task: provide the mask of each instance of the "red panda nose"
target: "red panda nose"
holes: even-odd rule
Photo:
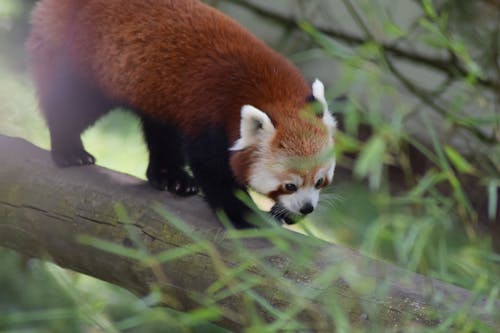
[[[314,208],[312,204],[311,203],[307,203],[300,209],[300,213],[304,215],[308,214],[312,212],[313,212]]]

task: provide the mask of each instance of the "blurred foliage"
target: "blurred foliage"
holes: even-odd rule
[[[325,70],[335,66],[336,78],[329,83],[331,99],[346,93],[348,100],[333,104],[345,127],[336,138],[340,169],[348,170],[349,176],[339,177],[322,197],[319,211],[297,228],[301,231],[357,249],[367,255],[395,262],[398,266],[465,287],[476,295],[496,300],[500,289],[500,258],[492,249],[499,239],[500,145],[500,4],[493,0],[407,0],[396,3],[388,1],[348,0],[314,2],[289,0],[289,7],[296,9],[291,17],[247,1],[211,1],[219,5],[231,3],[242,7],[273,24],[271,29],[283,31],[278,44],[296,63],[305,68],[313,61],[326,62]],[[27,261],[9,252],[0,252],[0,331],[17,332],[151,332],[180,331],[180,325],[187,329],[206,319],[201,313],[178,314],[156,307],[159,297],[154,293],[143,299],[138,299],[120,289],[39,261]],[[0,133],[25,138],[45,148],[49,147],[48,132],[39,113],[32,85],[25,68],[22,44],[27,32],[28,13],[34,1],[2,0],[0,6]],[[143,178],[147,156],[135,117],[128,113],[117,111],[104,118],[84,135],[84,143],[102,165]],[[435,331],[487,331],[480,320],[473,320],[467,312],[460,312],[438,327]],[[354,332],[344,313],[331,303],[331,315],[336,321],[340,332]],[[292,318],[297,309],[275,312],[276,322],[266,328],[276,330],[294,325],[283,318]],[[227,273],[244,287],[252,284],[252,277],[223,268],[223,273]],[[269,237],[280,251],[288,249],[278,233]],[[425,168],[415,167],[412,156],[416,152],[426,160]],[[248,287],[245,294],[250,304],[262,302]],[[396,190],[391,171],[395,168],[401,171]],[[255,317],[254,331],[263,330],[261,318]],[[215,306],[207,301],[208,319],[218,311],[210,312]],[[248,254],[248,262],[259,261],[259,254]],[[322,278],[337,279],[339,272],[330,272]],[[303,295],[298,294],[297,301],[301,305]],[[371,130],[362,134],[363,125]],[[211,331],[205,325],[199,331]]]
[[[86,276],[66,271],[52,264],[25,258],[3,249],[0,253],[1,270],[0,279],[0,332],[45,332],[49,333],[66,332],[142,332],[146,333],[183,332],[223,332],[223,330],[207,324],[202,324],[192,321],[189,330],[186,329],[187,325],[182,325],[182,320],[175,319],[181,314],[154,306],[159,302],[155,295],[141,299],[120,288]]]

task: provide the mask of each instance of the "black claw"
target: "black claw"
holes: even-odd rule
[[[90,165],[95,164],[95,158],[90,154],[84,150],[77,149],[79,150],[65,151],[64,152],[58,151],[52,151],[52,158],[56,165],[62,168],[66,167],[77,166]]]
[[[181,192],[181,185],[177,179],[172,179],[169,184],[167,188],[170,192],[178,194]]]
[[[193,178],[186,173],[181,174],[183,175],[178,175],[178,178],[175,180],[174,193],[181,196],[190,196],[195,194],[198,192],[198,188]]]
[[[86,165],[90,165],[95,164],[95,160],[94,156],[93,156],[89,154],[88,155],[84,160],[84,162]]]
[[[155,167],[148,167],[147,176],[150,184],[153,188],[160,190],[167,190],[170,192],[180,196],[190,196],[198,193],[198,188],[193,178],[189,175],[183,170],[174,172],[170,172],[164,169],[159,170],[155,170]]]

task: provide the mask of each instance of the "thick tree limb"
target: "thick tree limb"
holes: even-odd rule
[[[185,311],[199,307],[214,282],[230,278],[222,275],[217,266],[237,267],[245,258],[230,237],[220,226],[200,197],[180,198],[154,191],[138,179],[97,167],[57,169],[53,166],[48,153],[22,140],[0,136],[0,246],[10,248],[29,256],[49,259],[62,266],[114,283],[141,295],[148,293],[152,284],[159,286],[163,292],[165,305]],[[412,325],[435,325],[462,305],[470,305],[470,314],[476,314],[493,327],[500,330],[500,319],[484,311],[486,301],[476,299],[463,289],[399,269],[386,263],[363,257],[350,250],[283,230],[283,237],[290,241],[292,248],[280,256],[276,246],[264,238],[247,239],[240,244],[247,250],[262,254],[263,263],[256,262],[245,269],[261,279],[252,287],[265,303],[276,309],[285,309],[298,300],[301,292],[309,300],[292,315],[304,328],[331,331],[333,324],[329,312],[334,304],[345,310],[350,320],[358,326],[383,325],[394,328]],[[160,202],[165,209],[176,215],[193,234],[198,234],[218,249],[216,260],[212,254],[200,252],[148,268],[137,261],[89,246],[78,240],[85,235],[127,246],[134,246],[128,228],[134,228],[144,247],[151,253],[184,248],[193,242],[192,238],[159,215],[151,208],[154,202]],[[223,312],[217,324],[235,330],[240,330],[248,324],[251,314],[245,312],[246,306],[241,291],[233,290],[229,282],[229,296],[217,300]],[[350,277],[370,279],[372,287],[356,288],[350,279],[339,277],[335,280],[324,280],[324,272],[338,267],[341,272],[349,271]],[[313,251],[314,259],[305,266],[294,258],[302,250]],[[129,214],[133,225],[127,224],[114,208],[119,201]],[[270,322],[276,320],[275,315],[262,304],[257,309],[261,316]],[[273,279],[269,270],[264,267],[272,267],[280,275],[279,279]],[[439,302],[434,301],[435,294],[442,296]],[[283,288],[291,283],[297,288]],[[377,286],[384,286],[384,292]]]

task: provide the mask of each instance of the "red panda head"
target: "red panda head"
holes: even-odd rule
[[[240,158],[232,159],[231,164],[236,177],[243,183],[256,191],[269,197],[292,213],[305,215],[311,213],[318,203],[320,190],[332,181],[335,167],[335,160],[333,152],[333,137],[336,127],[336,123],[328,108],[324,93],[324,85],[317,79],[313,85],[313,98],[321,107],[321,112],[315,112],[310,103],[304,105],[296,112],[287,112],[285,116],[280,117],[273,122],[266,112],[250,105],[243,106],[241,112],[240,137],[230,149],[236,151]]]

